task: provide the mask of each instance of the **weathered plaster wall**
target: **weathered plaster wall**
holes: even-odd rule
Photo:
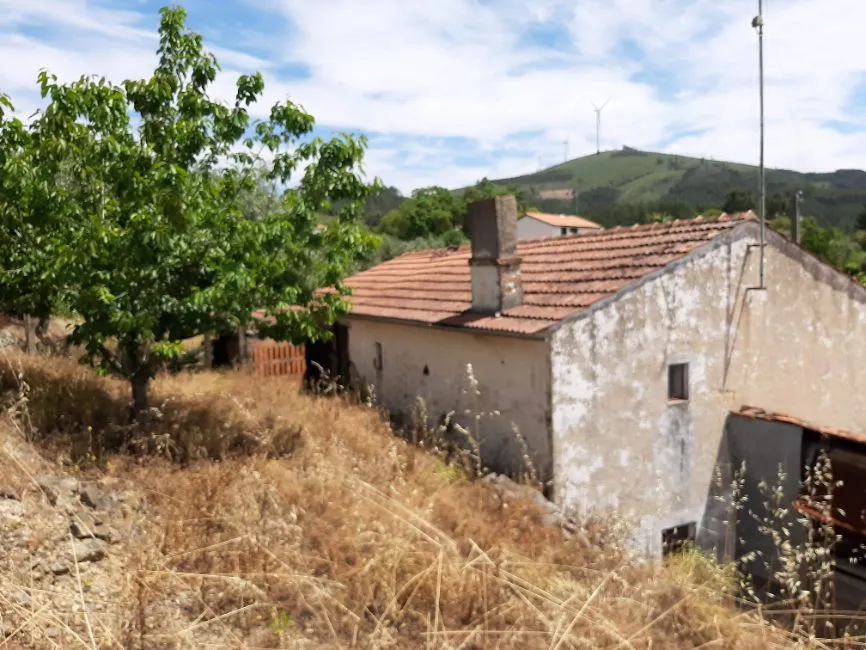
[[[636,546],[655,555],[660,550],[661,529],[691,521],[702,522],[728,412],[746,404],[790,414],[824,425],[866,431],[866,400],[858,399],[858,387],[866,385],[866,312],[863,293],[773,232],[768,232],[766,255],[767,291],[748,291],[758,283],[758,269],[757,226],[748,223],[667,271],[647,280],[633,290],[561,326],[551,337],[552,427],[556,500],[584,509],[613,508],[636,526]],[[667,365],[689,362],[690,401],[683,403],[667,403]]]
[[[456,411],[462,425],[475,427],[474,420],[463,412],[468,409],[475,413],[489,413],[497,411],[501,414],[482,418],[479,423],[482,457],[493,469],[520,469],[523,449],[513,431],[515,425],[533,452],[533,462],[549,479],[550,461],[548,418],[549,398],[549,376],[546,341],[487,335],[357,319],[348,319],[350,357],[358,373],[366,382],[374,385],[377,401],[392,411],[410,413],[418,397],[423,398],[432,425],[448,411]],[[467,378],[467,364],[471,364],[481,395],[474,396]],[[376,342],[382,345],[382,369],[375,368]]]
[[[529,239],[556,236],[561,236],[561,229],[558,227],[554,227],[540,221],[529,216],[526,216],[519,219],[517,223],[517,231],[518,239]]]

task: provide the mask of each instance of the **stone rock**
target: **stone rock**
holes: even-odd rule
[[[18,590],[15,595],[16,599],[18,603],[21,607],[26,607],[30,604],[30,600],[31,600],[29,595],[26,591],[22,590]]]
[[[43,491],[48,499],[49,503],[53,506],[66,501],[76,495],[79,489],[78,481],[74,478],[51,476],[40,476],[35,479],[37,484]]]
[[[49,565],[48,564],[47,571],[54,575],[64,575],[70,573],[70,567],[68,564],[60,562],[56,562]]]
[[[89,485],[80,490],[80,499],[82,503],[93,509],[101,510],[106,508],[108,504],[108,499],[105,493],[99,488],[93,485]]]
[[[120,540],[120,536],[117,530],[109,526],[103,525],[98,525],[95,532],[97,538],[111,544],[117,544]]]
[[[106,557],[105,542],[99,539],[92,538],[75,541],[73,549],[74,557],[79,562],[98,562]]]
[[[102,540],[111,543],[116,543],[119,539],[119,534],[115,529],[107,525],[100,519],[85,511],[79,511],[70,516],[70,531],[75,539],[89,539],[93,538]]]
[[[12,332],[6,329],[2,329],[4,330],[0,330],[0,348],[13,347],[18,345],[18,341]]]
[[[503,498],[519,498],[534,502],[541,511],[543,525],[560,528],[567,539],[579,528],[577,522],[566,512],[558,506],[544,497],[542,493],[528,485],[519,484],[505,475],[489,474],[482,479],[492,486],[497,493]]]
[[[83,522],[77,518],[70,521],[70,531],[75,539],[95,538],[96,536],[94,529],[95,525],[89,525],[85,522]]]
[[[24,516],[26,509],[23,502],[9,499],[0,499],[0,520],[7,519],[20,519]]]
[[[20,501],[21,499],[18,493],[13,489],[9,487],[0,487],[0,498],[5,499]]]

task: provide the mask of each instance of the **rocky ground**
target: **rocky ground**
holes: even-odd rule
[[[26,445],[17,444],[10,434],[3,442],[4,461],[0,478],[0,561],[2,565],[0,591],[1,610],[0,636],[21,647],[72,647],[83,643],[88,647],[95,647],[82,633],[91,636],[88,630],[105,639],[104,631],[122,629],[125,563],[125,545],[136,537],[136,530],[142,521],[141,503],[134,493],[121,487],[117,479],[67,475],[42,458]]]

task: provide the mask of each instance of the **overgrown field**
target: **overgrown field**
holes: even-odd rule
[[[65,360],[0,355],[0,389],[5,414],[0,421],[0,590],[0,648],[557,648],[734,648],[811,647],[769,626],[755,611],[735,608],[724,571],[692,553],[662,566],[631,561],[619,547],[613,530],[588,523],[567,539],[560,529],[546,524],[537,504],[484,481],[471,481],[457,468],[395,436],[379,411],[340,399],[308,397],[286,380],[263,381],[241,374],[196,374],[158,379],[154,391],[155,408],[136,426],[129,425],[127,387]]]

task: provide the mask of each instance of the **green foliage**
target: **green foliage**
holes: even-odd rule
[[[675,220],[673,216],[662,212],[655,212],[653,213],[649,213],[646,218],[646,223],[651,224],[668,223]]]
[[[734,214],[756,209],[757,205],[757,201],[753,192],[741,190],[734,190],[728,194],[722,207],[723,211],[729,214]]]
[[[67,204],[66,189],[69,184],[61,164],[45,145],[44,138],[38,129],[23,124],[13,113],[13,106],[8,97],[0,94],[0,262],[0,311],[21,316],[28,314],[45,321],[62,298],[62,288],[57,277],[58,261],[68,250],[68,244],[62,235],[70,216]],[[71,139],[66,145],[75,145]]]
[[[464,201],[467,206],[476,201],[508,194],[514,195],[517,201],[518,206],[518,210],[521,215],[527,211],[528,207],[526,200],[526,193],[518,186],[514,184],[503,185],[492,182],[485,177],[474,186],[467,188],[463,193],[463,197]]]
[[[426,242],[438,245],[455,245],[463,241],[462,231],[468,206],[471,202],[506,194],[515,194],[518,201],[518,210],[526,212],[526,203],[519,188],[496,185],[485,178],[459,196],[445,188],[434,186],[415,190],[410,197],[386,213],[377,223],[377,231],[390,237],[391,244],[384,240],[388,248],[382,251],[382,257],[388,259],[391,251],[401,248],[392,241],[412,242],[412,247]],[[368,222],[373,218],[367,215]]]
[[[860,211],[857,216],[856,225],[856,231],[866,231],[866,204]]]
[[[271,626],[274,634],[281,638],[286,635],[291,628],[295,626],[295,622],[291,615],[283,610],[275,610],[272,617]]]
[[[801,219],[800,234],[800,242],[802,246],[827,263],[861,281],[866,280],[866,237],[866,232],[858,232],[853,235],[839,229],[821,226],[815,218],[810,216]],[[786,236],[790,236],[792,223],[790,217],[781,215],[767,222],[769,227]]]
[[[402,240],[387,234],[380,237],[379,244],[371,254],[359,265],[358,270],[370,267],[408,252],[422,250],[452,247],[467,244],[468,240],[461,230],[454,228],[437,237],[421,237],[410,240]]]
[[[263,334],[276,338],[317,339],[345,309],[343,278],[351,266],[368,254],[374,240],[358,223],[363,202],[372,190],[359,173],[367,141],[344,135],[328,141],[312,137],[313,117],[289,101],[274,104],[267,120],[253,121],[248,110],[264,94],[262,75],[244,75],[237,80],[234,102],[228,106],[211,100],[208,93],[219,70],[216,58],[203,47],[202,37],[187,30],[183,8],[162,9],[157,65],[151,78],[115,83],[86,77],[65,85],[46,72],[40,74],[41,91],[49,106],[36,118],[28,140],[18,147],[5,143],[22,128],[4,123],[4,158],[23,161],[10,182],[18,194],[6,194],[2,239],[14,235],[18,223],[38,225],[43,216],[56,230],[46,256],[38,256],[25,273],[33,301],[55,282],[63,287],[67,304],[80,318],[71,339],[86,348],[90,363],[130,380],[136,409],[146,407],[148,382],[164,361],[177,359],[182,351],[178,341],[210,331],[228,331],[251,324],[253,311],[263,309],[273,322],[255,322]],[[323,233],[316,232],[317,217],[337,201],[343,206]],[[16,265],[5,263],[0,288],[15,286]],[[36,255],[41,229],[23,241],[28,255]],[[62,170],[69,180],[56,191],[44,189]],[[266,149],[273,157],[267,166],[256,155]],[[17,205],[25,207],[15,219],[4,218]],[[286,187],[292,179],[298,184],[277,196],[274,187]]]
[[[403,202],[399,208],[390,211],[383,217],[379,225],[379,231],[402,240],[409,240],[426,237],[437,237],[462,224],[465,213],[465,203],[445,188],[435,187],[416,189],[409,199]]]

